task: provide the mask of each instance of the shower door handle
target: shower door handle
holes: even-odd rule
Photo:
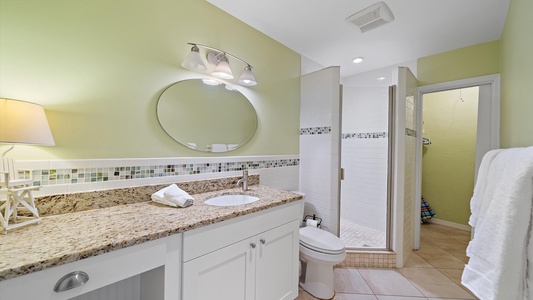
[[[344,175],[345,173],[344,170],[345,172],[344,168],[340,168],[340,180],[344,180]]]

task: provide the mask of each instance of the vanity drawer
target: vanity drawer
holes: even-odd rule
[[[258,234],[268,230],[301,218],[301,209],[302,201],[296,201],[263,211],[258,212],[202,227],[189,231],[183,232],[183,261],[186,262],[190,260],[201,256]]]
[[[0,299],[39,299],[43,300],[54,299],[68,299],[83,294],[161,266],[166,264],[168,243],[180,245],[181,235],[174,235],[169,237],[148,242],[62,265],[0,282]],[[81,271],[87,274],[90,279],[84,284],[62,292],[54,292],[55,284],[64,276],[75,271]]]

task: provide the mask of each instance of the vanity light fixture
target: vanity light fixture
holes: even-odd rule
[[[218,63],[212,73],[213,76],[223,79],[232,79],[234,78],[233,73],[229,65],[228,59],[227,58],[225,54],[223,54],[221,58],[218,61]]]
[[[199,53],[199,48],[195,45],[192,46],[191,51],[181,65],[185,68],[191,70],[203,71],[207,70],[207,68],[203,62],[201,57]]]
[[[234,76],[229,63],[228,57],[229,57],[238,61],[245,65],[244,69],[237,82],[241,85],[248,86],[253,86],[257,84],[255,77],[252,72],[252,66],[245,61],[227,52],[206,45],[191,43],[187,43],[192,46],[191,51],[181,65],[185,68],[192,71],[205,71],[209,68],[204,63],[200,54],[200,48],[206,49],[206,53],[205,56],[208,63],[215,68],[211,73],[212,76],[227,80],[235,78]]]
[[[249,65],[247,66],[246,66],[238,81],[240,84],[248,86],[252,86],[257,84],[256,80],[251,70],[251,66]]]

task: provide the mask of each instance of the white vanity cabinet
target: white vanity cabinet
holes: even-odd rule
[[[194,300],[229,299],[234,300],[241,299],[246,300],[253,299],[262,300],[295,299],[298,294],[298,265],[299,223],[301,208],[301,201],[291,203],[190,231],[184,232],[183,253],[182,300]]]
[[[0,300],[49,300],[70,299],[76,297],[82,297],[86,294],[101,288],[134,276],[140,275],[140,287],[146,288],[139,295],[140,299],[158,300],[169,299],[179,299],[180,295],[179,285],[181,272],[181,244],[182,240],[181,233],[167,237],[151,241],[81,260],[6,280],[0,282]],[[64,276],[75,271],[81,271],[87,274],[89,279],[85,284],[62,292],[54,292],[55,284]],[[164,272],[164,284],[154,286],[147,283],[156,281],[151,276],[163,277],[150,271],[162,266],[160,274]],[[112,297],[108,298],[98,298],[99,300],[116,299]]]

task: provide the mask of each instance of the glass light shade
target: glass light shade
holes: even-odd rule
[[[227,56],[223,56],[215,68],[212,73],[213,76],[224,79],[233,79],[234,77],[228,62]]]
[[[257,83],[255,78],[252,72],[251,67],[249,64],[248,66],[246,66],[243,72],[239,78],[238,83],[242,85],[249,86],[255,86]]]
[[[203,71],[207,70],[207,68],[204,63],[201,57],[199,51],[199,49],[195,44],[186,58],[182,63],[181,66],[189,70],[198,71]]]
[[[0,143],[15,144],[27,144],[51,146],[55,145],[43,107],[37,104],[18,100],[6,99],[0,99]]]

